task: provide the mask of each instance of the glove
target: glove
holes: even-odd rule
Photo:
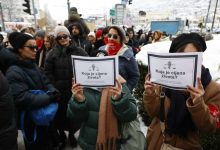
[[[58,90],[51,92],[50,91],[46,93],[49,95],[51,103],[52,102],[58,102],[60,99],[61,94]]]

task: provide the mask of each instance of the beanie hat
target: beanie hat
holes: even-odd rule
[[[96,36],[94,32],[91,32],[87,35],[90,36],[96,37]]]
[[[56,28],[54,30],[54,37],[56,38],[60,32],[64,32],[66,35],[70,36],[70,33],[68,29],[64,26],[56,26]]]
[[[45,31],[43,30],[40,30],[36,31],[36,32],[34,36],[35,38],[38,37],[44,38],[45,34]]]
[[[185,33],[181,34],[174,39],[171,44],[169,51],[170,53],[174,53],[177,52],[178,49],[184,45],[188,44],[189,43],[193,43],[199,46],[203,52],[205,51],[207,47],[205,41],[203,37],[196,33]]]
[[[9,39],[9,42],[14,49],[17,50],[20,48],[24,48],[23,47],[28,40],[33,39],[34,39],[32,35],[31,37],[31,35],[19,32],[12,32],[9,36],[8,41]]]
[[[103,32],[102,33],[102,29],[98,29],[95,34],[95,35],[97,39],[101,37]]]

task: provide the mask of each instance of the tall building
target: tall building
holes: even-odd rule
[[[34,24],[34,16],[32,15],[29,15],[22,10],[26,8],[21,4],[23,4],[25,3],[24,0],[0,0],[2,7],[4,19],[5,22],[27,22],[33,24]],[[35,11],[37,14],[37,10],[39,10],[39,0],[33,0],[35,4]],[[33,14],[34,13],[32,4],[32,0],[30,0],[30,2],[31,14]]]

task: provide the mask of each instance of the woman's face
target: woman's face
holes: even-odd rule
[[[56,41],[57,39],[57,41],[60,45],[65,47],[69,46],[70,42],[70,37],[63,32],[60,32],[57,36]]]
[[[197,48],[191,43],[188,43],[185,47],[184,52],[198,52]]]
[[[108,35],[108,40],[113,40],[118,43],[121,44],[120,41],[120,37],[117,31],[118,30],[116,30],[112,28],[112,29],[109,30]]]
[[[33,39],[28,40],[26,43],[25,43],[23,48],[19,49],[19,54],[21,58],[26,59],[30,59],[34,60],[36,58],[36,54],[38,46],[36,45],[36,41]]]
[[[49,40],[46,36],[44,39],[44,44],[47,49],[50,49],[51,47],[51,45]]]
[[[134,35],[132,31],[129,31],[128,34],[130,39],[132,39]]]

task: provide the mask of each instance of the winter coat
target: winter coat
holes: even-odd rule
[[[3,150],[17,150],[17,130],[15,118],[15,112],[14,103],[12,95],[11,90],[8,83],[6,79],[3,75],[1,71],[0,72],[0,149]]]
[[[18,59],[17,55],[11,51],[13,51],[13,49],[9,48],[2,48],[0,51],[0,68],[3,74],[5,74],[7,70],[9,67],[10,66],[14,64],[15,64]]]
[[[134,56],[132,48],[124,44],[123,45],[122,47],[117,54],[119,57],[119,73],[126,81],[127,86],[131,92],[136,86],[138,82],[140,75],[140,74],[139,70],[138,65]],[[106,46],[103,46],[98,50],[102,51],[106,51]]]
[[[127,44],[129,46],[132,48],[134,55],[134,56],[138,53],[140,49],[139,50],[139,45],[138,40],[137,40],[134,38],[131,39],[130,38]]]
[[[17,110],[17,118],[18,118],[17,122],[18,128],[21,124],[20,120],[21,112],[26,111],[26,115],[22,121],[24,123],[24,127],[26,132],[26,135],[30,141],[33,140],[35,125],[30,116],[27,110],[31,110],[47,105],[51,103],[50,96],[47,94],[38,94],[38,95],[30,93],[29,90],[38,90],[49,91],[53,92],[57,90],[54,87],[49,81],[45,75],[41,72],[35,63],[34,60],[18,60],[15,64],[9,67],[6,73],[6,76],[10,85],[12,89],[12,93],[14,98],[15,105]],[[36,142],[32,143],[27,143],[26,138],[25,140],[26,146],[30,148],[32,150],[43,149],[41,150],[46,149],[50,147],[51,146],[50,141],[50,125],[49,127],[45,126],[37,126],[36,131],[37,129],[37,137]]]
[[[186,138],[182,138],[176,135],[170,136],[166,133],[165,139],[166,143],[176,147],[181,148],[185,150],[201,150],[202,148],[200,144],[199,133],[208,133],[206,134],[214,133],[216,130],[216,123],[214,119],[210,114],[207,105],[210,104],[214,104],[218,106],[219,109],[220,107],[220,85],[216,83],[212,80],[205,89],[205,93],[203,97],[203,101],[193,106],[192,107],[189,103],[189,99],[187,99],[186,104],[186,105],[194,123],[196,127],[196,131],[189,131],[189,133],[187,137]],[[147,136],[147,142],[148,150],[160,150],[164,138],[161,131],[160,121],[159,117],[160,105],[160,99],[159,95],[160,91],[160,87],[158,87],[155,94],[152,96],[143,95],[144,108],[153,119],[151,124],[148,129]],[[170,106],[170,99],[167,97],[165,97],[165,101],[164,105],[165,111],[165,117],[166,119]]]
[[[46,58],[44,72],[45,70],[45,73],[56,88],[60,91],[61,95],[61,101],[59,102],[59,106],[57,114],[55,120],[57,127],[63,129],[68,129],[67,127],[66,116],[67,104],[71,96],[71,90],[73,74],[72,66],[71,55],[85,56],[89,56],[88,55],[84,50],[71,45],[67,48],[64,48],[59,45],[55,45],[55,46],[48,54]]]
[[[99,108],[100,106],[101,95],[102,93],[97,89],[88,88],[84,88],[85,102],[81,103],[76,100],[74,96],[70,100],[68,105],[67,116],[72,119],[78,121],[82,122],[80,133],[78,140],[78,144],[85,150],[95,150],[95,147],[98,133]],[[121,99],[116,101],[112,99],[111,100],[113,111],[117,118],[119,122],[123,123],[124,122],[129,122],[134,120],[137,116],[137,109],[135,103],[135,99],[134,99],[126,85],[124,84],[122,89],[123,95]]]

